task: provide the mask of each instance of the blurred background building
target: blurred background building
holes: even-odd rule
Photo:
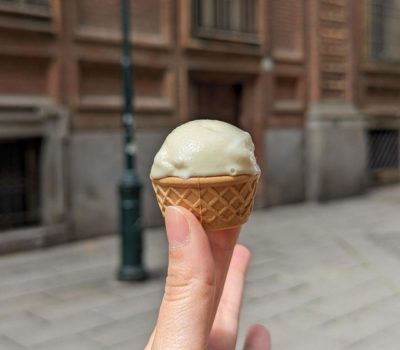
[[[400,0],[134,0],[131,1],[135,75],[135,110],[137,117],[140,174],[144,182],[144,212],[146,225],[160,225],[161,220],[148,178],[153,156],[170,130],[183,122],[197,118],[215,118],[240,126],[252,134],[263,173],[256,206],[262,207],[309,200],[321,201],[359,194],[375,184],[399,181],[400,78]],[[0,253],[98,235],[117,232],[117,185],[122,169],[120,34],[119,2],[112,0],[0,0]]]

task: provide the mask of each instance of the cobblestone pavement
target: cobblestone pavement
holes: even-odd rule
[[[400,187],[390,187],[359,197],[321,205],[303,204],[255,212],[240,238],[254,253],[248,277],[241,324],[240,344],[242,343],[244,329],[255,321],[267,326],[272,334],[274,350],[317,350],[399,349],[400,338]],[[103,238],[36,252],[0,257],[0,350],[32,349],[37,350],[103,350],[142,349],[153,325],[162,293],[163,276],[166,260],[166,247],[164,235],[160,229],[146,232],[148,266],[157,277],[145,283],[129,285],[117,283],[114,278],[117,256],[117,242],[115,238]]]

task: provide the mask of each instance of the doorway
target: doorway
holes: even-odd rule
[[[192,84],[190,100],[190,115],[191,119],[217,119],[240,127],[241,123],[240,121],[242,93],[243,86],[239,83],[235,84],[229,83],[195,81],[193,81]]]

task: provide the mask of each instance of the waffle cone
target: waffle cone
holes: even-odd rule
[[[230,228],[240,226],[247,221],[252,209],[259,175],[240,175],[238,176],[193,177],[188,179],[183,179],[176,177],[168,177],[160,179],[151,179],[158,203],[163,215],[167,206],[181,206],[191,211],[199,220],[206,230],[214,230]]]

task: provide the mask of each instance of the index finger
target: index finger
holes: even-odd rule
[[[235,246],[240,232],[240,227],[206,232],[209,240],[215,266],[215,292],[210,325],[211,328],[217,310],[224,286],[227,273],[233,252]]]

